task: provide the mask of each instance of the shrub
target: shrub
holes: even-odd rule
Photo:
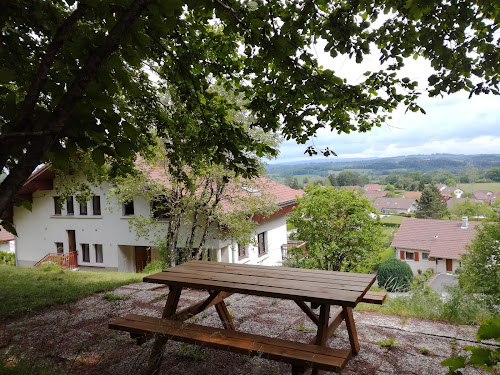
[[[7,265],[11,265],[15,266],[15,253],[0,252],[0,263],[6,264]]]
[[[143,273],[149,274],[156,273],[163,271],[163,270],[168,268],[168,264],[166,262],[160,261],[153,261],[146,265],[143,271]]]
[[[409,265],[397,259],[392,258],[381,264],[377,273],[377,278],[378,284],[390,292],[400,292],[409,290],[413,279],[413,274]]]

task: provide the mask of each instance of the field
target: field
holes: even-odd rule
[[[475,183],[474,186],[474,191],[481,190],[488,190],[493,192],[494,193],[500,192],[500,182],[497,182],[493,183]],[[468,183],[462,183],[457,186],[465,192],[472,192],[472,184]]]
[[[401,224],[404,218],[403,216],[394,215],[390,215],[390,216],[381,217],[380,220],[382,224]]]

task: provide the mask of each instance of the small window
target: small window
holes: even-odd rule
[[[62,242],[57,242],[55,243],[56,247],[56,252],[59,254],[63,254],[64,252],[64,246]]]
[[[246,251],[246,246],[238,244],[238,255],[239,259],[242,259],[246,257],[247,256]]]
[[[263,232],[258,234],[258,254],[259,256],[263,255],[267,253],[266,244],[266,237],[265,233],[267,232]]]
[[[151,205],[151,209],[153,217],[157,220],[165,220],[170,218],[169,211],[165,197],[166,196],[157,196],[152,200]]]
[[[55,196],[54,198],[53,196],[54,202],[54,214],[57,215],[61,215],[61,211],[60,198],[59,196]]]
[[[422,259],[424,260],[428,260],[429,256],[429,254],[424,252],[422,254]]]
[[[67,215],[74,215],[74,206],[73,197],[71,196],[69,197],[68,198],[66,203],[67,209]]]
[[[94,247],[95,247],[96,263],[103,263],[103,251],[102,244],[95,244]]]
[[[130,216],[134,215],[134,204],[133,199],[132,201],[125,203],[123,207],[124,207],[123,211],[123,215],[126,216]]]
[[[80,215],[87,215],[88,212],[87,207],[87,202],[83,202],[85,203],[81,203],[79,204],[80,210]]]
[[[93,210],[93,215],[101,215],[101,207],[100,196],[94,196],[92,200]]]
[[[414,260],[414,253],[412,252],[406,252],[406,259],[410,260]]]
[[[82,252],[82,261],[85,262],[90,262],[90,257],[89,244],[81,244]]]
[[[67,230],[68,235],[69,251],[74,252],[76,252],[76,235],[75,230]]]

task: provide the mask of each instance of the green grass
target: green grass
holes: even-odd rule
[[[493,183],[475,183],[474,186],[474,191],[481,190],[488,190],[494,192],[492,193],[496,193],[500,191],[500,182],[495,182]],[[472,184],[468,183],[461,183],[459,187],[465,192],[472,192]]]
[[[382,224],[401,224],[404,218],[403,216],[394,215],[390,215],[390,216],[381,217],[380,220]]]
[[[140,274],[108,272],[65,271],[57,267],[24,268],[0,265],[0,307],[0,321],[13,317],[19,317],[40,309],[58,304],[77,300],[94,293],[112,290],[122,285],[141,281],[144,275]]]

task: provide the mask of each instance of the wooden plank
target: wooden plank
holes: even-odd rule
[[[305,275],[306,277],[322,275],[328,277],[334,277],[349,278],[367,281],[372,280],[375,276],[371,274],[365,274],[348,272],[330,271],[311,269],[293,268],[278,266],[270,266],[256,265],[232,263],[201,261],[190,261],[176,267],[203,267],[209,266],[216,267],[220,269],[229,268],[242,268],[248,270],[257,270],[255,271],[264,270],[265,272],[269,272],[276,273],[274,272],[290,274],[291,273],[295,275],[295,277],[301,277],[298,275]]]
[[[221,301],[215,305],[216,310],[222,323],[224,328],[227,329],[231,330],[235,330],[235,326],[231,316],[224,301]]]
[[[319,317],[302,301],[295,300],[295,302],[318,327],[319,324]]]
[[[313,282],[304,280],[284,279],[275,278],[270,275],[253,276],[211,272],[199,270],[186,271],[182,272],[173,270],[170,272],[163,272],[161,276],[164,280],[169,275],[187,277],[194,279],[199,279],[219,281],[224,281],[250,285],[257,285],[273,287],[280,287],[295,288],[301,290],[310,290],[314,291],[320,288],[327,290],[341,290],[361,292],[365,291],[368,283],[353,285],[335,283]]]
[[[353,317],[352,308],[348,307],[343,307],[342,310],[348,333],[351,346],[352,353],[355,355],[359,353],[360,348],[356,330],[354,321]]]
[[[315,344],[326,348],[326,344],[329,337],[327,336],[329,320],[330,310],[330,305],[322,304],[320,307],[320,313],[319,320],[318,329],[316,337]],[[322,370],[315,366],[314,366],[312,371],[312,375],[322,375]]]
[[[268,269],[247,269],[240,267],[226,267],[222,268],[209,265],[201,267],[196,267],[192,266],[188,267],[175,267],[164,272],[170,273],[175,272],[185,274],[201,273],[213,275],[214,277],[217,275],[234,275],[238,277],[254,277],[278,280],[282,280],[286,282],[292,281],[307,282],[322,283],[331,287],[344,286],[365,287],[368,281],[331,275],[305,275],[293,273],[275,272]]]
[[[305,301],[350,306],[354,308],[362,297],[363,292],[346,291],[324,288],[319,288],[315,291],[308,291],[285,288],[280,288],[257,285],[252,285],[230,282],[197,279],[193,279],[164,272],[156,275],[153,279],[148,276],[143,279],[147,282],[161,283],[175,286],[176,285],[190,288],[211,290],[216,289],[229,292],[255,295],[279,298],[296,300],[300,299]]]
[[[169,319],[180,320],[185,320],[190,318],[202,312],[208,308],[220,302],[231,295],[233,293],[221,292],[213,292],[215,293],[210,293],[209,297],[183,309],[171,316]]]
[[[350,357],[349,351],[333,349],[314,345],[293,342],[285,340],[260,336],[234,331],[196,325],[183,322],[147,317],[143,317],[130,314],[110,323],[109,328],[135,333],[152,332],[164,335],[171,339],[234,352],[244,354],[262,355],[271,359],[301,364],[308,363],[313,363],[319,368],[327,370],[334,370],[343,368]]]
[[[377,304],[383,304],[387,296],[387,294],[382,292],[377,292],[367,291],[363,297],[360,302],[366,303]]]
[[[327,332],[327,337],[330,338],[341,323],[344,319],[342,309],[337,309],[339,310],[335,312],[330,319]]]

